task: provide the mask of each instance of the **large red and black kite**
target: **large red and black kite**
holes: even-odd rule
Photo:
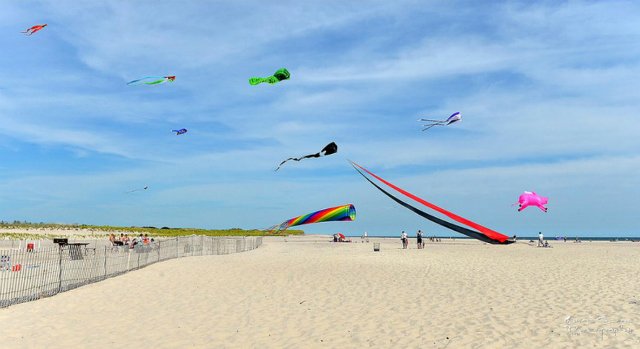
[[[514,242],[505,235],[466,219],[426,201],[402,189],[387,181],[354,162],[350,161],[353,167],[368,181],[380,191],[401,205],[419,215],[435,223],[457,232],[490,244],[509,244]],[[458,222],[477,230],[469,229],[436,217],[421,210],[405,202],[394,196],[382,188],[365,175],[361,170],[367,173],[396,191]]]

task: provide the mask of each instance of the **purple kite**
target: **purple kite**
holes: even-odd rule
[[[445,120],[420,119],[417,121],[430,122],[424,125],[425,128],[421,131],[429,130],[428,129],[434,126],[444,126],[449,125],[456,122],[461,121],[462,117],[460,112],[455,112]]]
[[[178,135],[184,134],[188,132],[187,129],[184,128],[177,130],[172,130],[172,132],[175,132],[177,136]]]

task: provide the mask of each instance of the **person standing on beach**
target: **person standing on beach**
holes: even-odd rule
[[[404,232],[406,231],[402,231],[401,235],[402,245],[403,245],[403,249],[407,249],[408,245],[408,235]]]
[[[544,237],[542,233],[543,232],[539,232],[538,241],[537,247],[544,247]]]
[[[417,235],[417,248],[419,249],[423,249],[423,247],[424,247],[422,238],[423,238],[421,230],[418,230]]]

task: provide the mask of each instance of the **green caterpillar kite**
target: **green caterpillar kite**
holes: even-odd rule
[[[290,74],[288,70],[285,68],[281,68],[276,71],[273,75],[265,78],[259,77],[253,77],[249,79],[249,83],[252,85],[257,85],[264,82],[271,84],[274,84],[284,80],[288,80],[290,78]]]

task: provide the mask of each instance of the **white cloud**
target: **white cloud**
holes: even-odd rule
[[[0,92],[0,148],[7,156],[25,159],[21,168],[8,168],[1,192],[26,202],[12,206],[4,200],[3,213],[39,220],[36,215],[81,222],[86,217],[108,223],[111,218],[133,225],[138,217],[173,225],[254,227],[351,200],[362,206],[362,219],[350,225],[355,229],[394,233],[400,221],[424,224],[371,189],[349,170],[344,159],[351,158],[411,187],[442,205],[494,226],[509,229],[608,229],[597,217],[601,214],[617,218],[610,231],[633,228],[627,192],[637,191],[637,159],[640,149],[637,139],[638,45],[637,4],[630,2],[540,4],[508,3],[475,8],[472,3],[377,2],[368,4],[333,2],[238,3],[122,1],[98,2],[56,1],[27,5],[2,4],[2,30],[41,18],[51,26],[28,41],[1,34],[1,41],[11,44],[13,55],[4,56]],[[550,215],[514,214],[508,205],[524,189],[544,189],[552,200]],[[50,177],[50,166],[30,161],[26,144],[69,151],[55,160],[72,169],[79,157],[88,167]],[[315,152],[332,140],[341,148],[335,156],[296,163],[275,175],[272,170],[284,158]],[[270,73],[283,65],[292,71],[292,79],[273,86],[247,86],[248,76]],[[464,122],[420,133],[419,116],[445,117],[454,111],[462,111]],[[178,75],[176,83],[136,89],[123,85],[132,78],[167,73]],[[152,181],[154,191],[122,200],[122,189]],[[187,127],[190,133],[182,137],[168,136],[174,127]],[[99,206],[104,213],[86,212],[91,205]],[[478,192],[489,204],[475,203]]]

